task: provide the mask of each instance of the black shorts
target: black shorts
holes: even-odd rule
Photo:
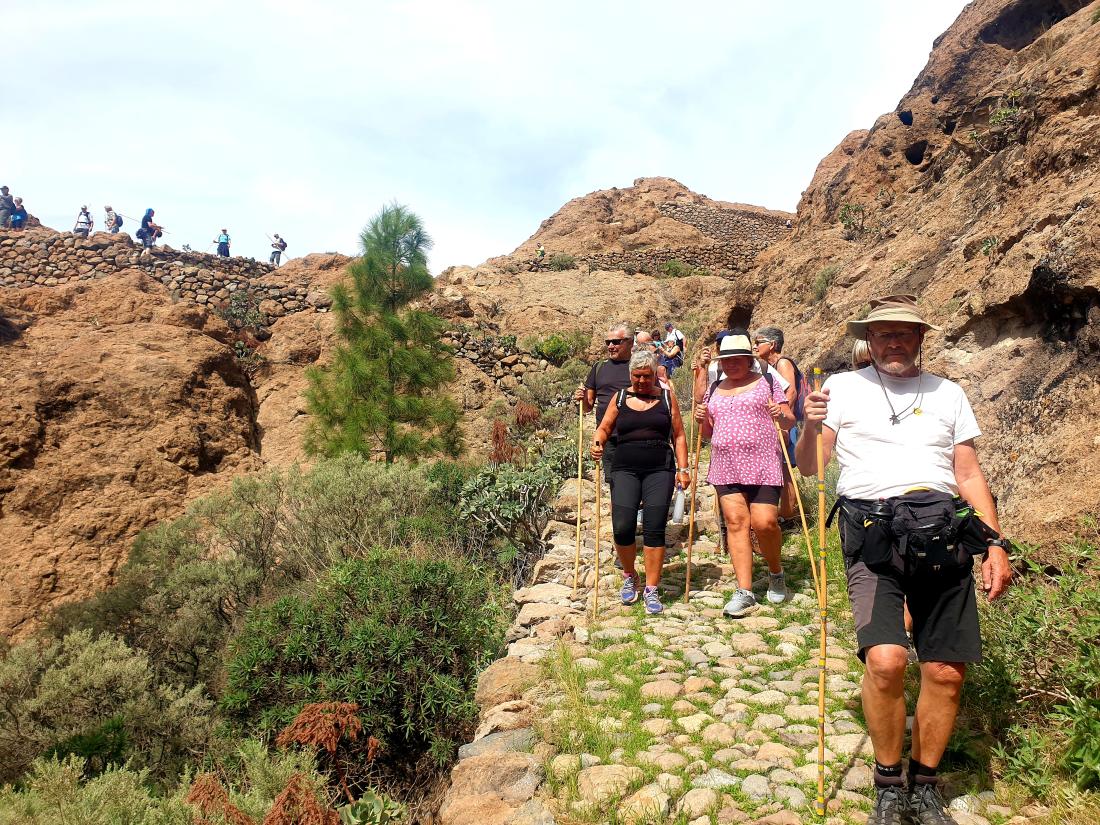
[[[853,554],[844,549],[848,590],[856,631],[859,658],[865,662],[867,648],[882,644],[908,646],[904,625],[903,605],[907,604],[913,620],[913,643],[920,662],[977,662],[982,658],[973,563],[949,572],[904,574],[896,571],[883,573],[870,570],[860,557],[858,550]],[[845,540],[845,531],[852,529],[843,517],[840,521],[842,545],[848,548],[852,543]]]
[[[782,487],[773,485],[731,484],[713,484],[718,498],[733,493],[739,493],[743,495],[749,505],[756,504],[762,504],[778,506],[781,497]]]

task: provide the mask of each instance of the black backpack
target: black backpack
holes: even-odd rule
[[[624,405],[629,388],[620,389],[616,394],[616,408],[621,410],[622,406]],[[670,392],[666,389],[662,389],[660,397],[671,418]]]
[[[123,224],[123,220],[122,216],[115,212],[114,223],[115,228],[121,228]]]

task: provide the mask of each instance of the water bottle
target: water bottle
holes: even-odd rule
[[[677,485],[673,506],[672,520],[673,524],[682,525],[685,509],[685,493],[682,487]]]

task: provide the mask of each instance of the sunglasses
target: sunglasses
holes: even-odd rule
[[[619,345],[628,339],[624,338],[610,338],[605,340],[605,345]]]

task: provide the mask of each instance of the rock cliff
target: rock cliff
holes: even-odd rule
[[[1092,481],[1100,470],[1100,440],[1080,418],[1100,400],[1097,368],[1100,364],[1100,84],[1100,4],[1046,0],[978,0],[936,42],[927,65],[893,112],[881,116],[870,129],[853,132],[821,163],[799,205],[794,233],[760,253],[756,269],[740,283],[742,305],[754,307],[754,323],[777,323],[788,332],[787,350],[807,364],[833,370],[845,367],[851,343],[843,333],[843,320],[860,314],[870,297],[891,292],[914,292],[933,322],[944,327],[925,347],[930,368],[962,383],[974,405],[984,433],[978,448],[1011,533],[1034,542],[1049,542],[1072,531],[1078,514],[1098,511],[1100,500]],[[721,325],[727,306],[714,313],[712,325]]]

